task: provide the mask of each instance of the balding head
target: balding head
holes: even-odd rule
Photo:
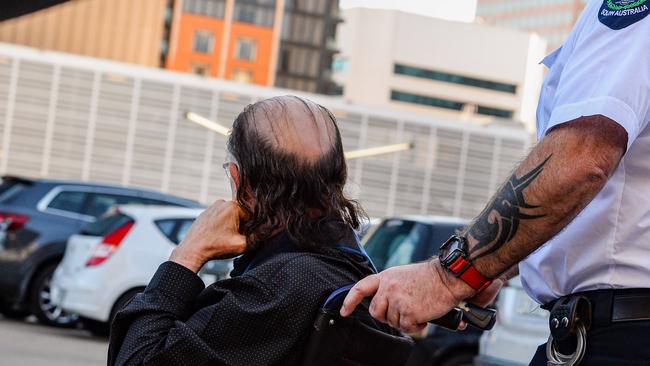
[[[332,116],[328,110],[312,101],[294,96],[280,96],[261,101],[250,106],[243,113],[249,112],[249,122],[244,128],[253,130],[265,141],[278,150],[302,160],[312,163],[322,157],[333,148],[336,138],[336,127]]]
[[[236,191],[238,202],[247,213],[248,219],[241,225],[242,233],[246,235],[249,245],[254,247],[279,230],[285,229],[302,244],[316,246],[339,239],[323,235],[328,232],[339,232],[325,227],[335,220],[356,228],[359,224],[359,214],[363,212],[356,202],[346,198],[343,191],[347,178],[347,169],[340,134],[334,117],[326,108],[306,99],[293,96],[282,96],[261,101],[246,107],[235,120],[228,144],[228,149],[237,162],[239,187]]]

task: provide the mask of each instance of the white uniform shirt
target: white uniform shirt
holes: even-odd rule
[[[529,295],[542,304],[561,296],[580,291],[611,288],[650,288],[650,131],[647,127],[650,116],[650,16],[650,0],[592,0],[587,6],[564,45],[541,61],[550,68],[542,88],[537,114],[538,136],[539,140],[553,127],[580,117],[600,114],[610,118],[624,127],[628,134],[627,151],[618,167],[604,188],[588,206],[558,235],[535,252],[520,265],[523,285]]]

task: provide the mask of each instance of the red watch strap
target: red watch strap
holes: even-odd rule
[[[475,290],[480,292],[489,286],[493,281],[483,275],[474,267],[472,263],[461,257],[459,257],[449,266],[449,270],[455,275]]]

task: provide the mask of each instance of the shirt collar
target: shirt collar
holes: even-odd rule
[[[239,276],[251,269],[265,262],[273,256],[283,253],[297,252],[301,250],[297,243],[289,236],[288,232],[284,231],[271,238],[266,242],[260,245],[258,249],[244,253],[244,254],[234,260],[234,267],[231,273],[231,277]]]
[[[283,253],[304,252],[309,250],[299,245],[289,234],[287,231],[283,231],[269,239],[255,250],[245,253],[234,260],[234,267],[230,274],[231,277],[237,277],[258,266],[267,261],[272,257]],[[354,232],[342,222],[337,222],[341,229],[347,232],[343,237],[341,243],[332,243],[334,248],[337,245],[343,245],[358,248]]]

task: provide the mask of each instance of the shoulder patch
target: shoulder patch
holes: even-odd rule
[[[598,16],[601,23],[614,30],[620,30],[643,19],[650,13],[649,2],[648,0],[604,0],[599,12]]]

